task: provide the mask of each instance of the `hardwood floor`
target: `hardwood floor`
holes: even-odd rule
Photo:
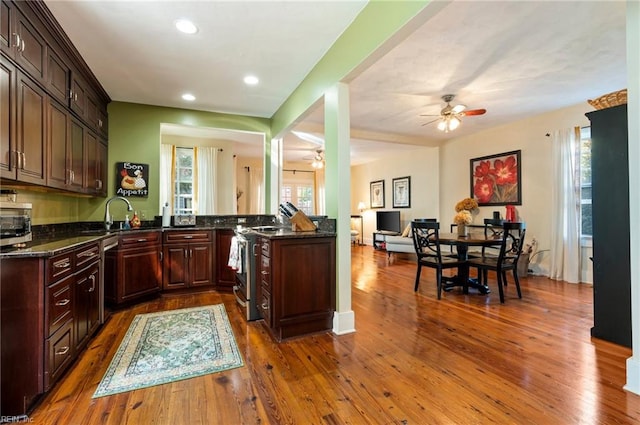
[[[506,304],[500,304],[495,283],[490,274],[491,295],[443,293],[443,300],[437,301],[433,270],[424,270],[419,293],[413,291],[415,264],[410,257],[392,256],[392,261],[369,246],[352,248],[353,307],[357,332],[347,335],[319,334],[279,344],[272,339],[261,322],[245,323],[232,295],[214,293],[160,298],[114,314],[70,371],[30,416],[34,424],[427,424],[640,424],[640,396],[624,391],[626,361],[632,350],[589,337],[592,324],[592,286],[571,284],[538,277],[522,278],[523,300],[518,299],[512,282],[506,289]],[[244,368],[97,399],[91,397],[135,314],[202,305],[224,302],[245,362]]]

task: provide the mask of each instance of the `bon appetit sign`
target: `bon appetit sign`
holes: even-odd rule
[[[149,168],[149,164],[144,164],[128,162],[118,162],[116,165],[116,195],[128,197],[148,197],[148,188]]]

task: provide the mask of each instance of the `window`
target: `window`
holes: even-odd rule
[[[174,203],[174,214],[194,214],[194,152],[193,148],[180,148],[176,148],[175,172]]]
[[[592,236],[593,232],[592,227],[592,185],[591,162],[591,144],[590,127],[583,127],[581,130],[581,149],[580,165],[581,183],[581,232],[582,236]]]
[[[314,196],[314,173],[301,171],[295,172],[289,172],[285,171],[283,174],[283,183],[281,187],[281,195],[280,193],[281,202],[290,202],[307,215],[315,215]]]

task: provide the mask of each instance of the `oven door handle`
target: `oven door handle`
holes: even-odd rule
[[[233,287],[233,291],[234,295],[235,296],[237,301],[242,307],[246,307],[247,303],[241,299],[238,295],[237,290],[238,292],[239,287],[238,285],[234,285]]]

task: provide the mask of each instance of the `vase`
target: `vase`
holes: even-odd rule
[[[463,237],[464,237],[468,236],[469,230],[468,226],[467,226],[464,224],[458,224],[457,227],[458,236]]]

